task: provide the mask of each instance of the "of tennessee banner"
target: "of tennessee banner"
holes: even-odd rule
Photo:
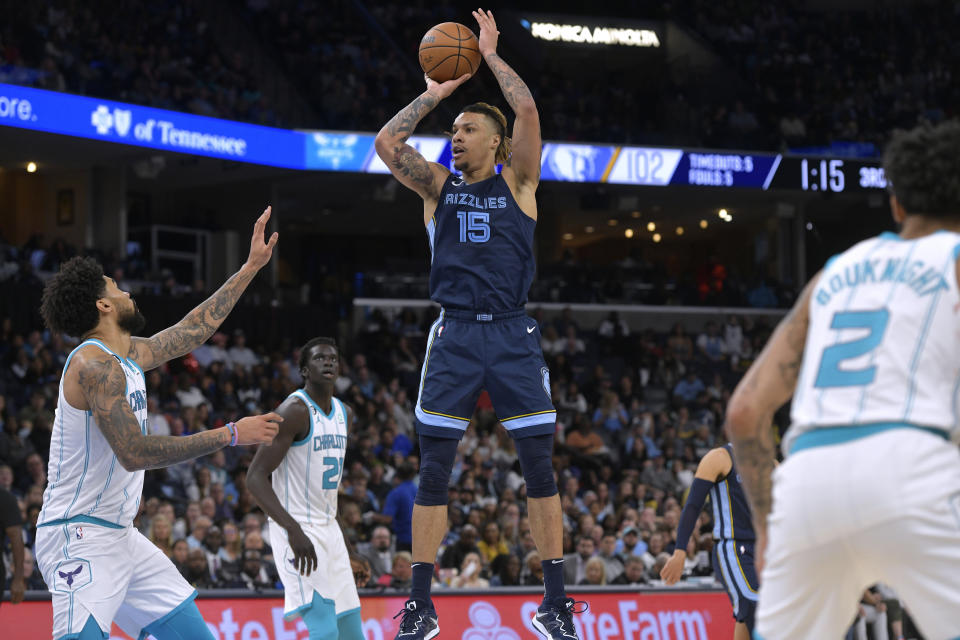
[[[571,595],[589,602],[589,610],[574,617],[580,640],[732,640],[734,623],[728,598],[721,590],[676,593],[612,592]],[[441,638],[452,640],[543,640],[530,623],[540,598],[533,594],[498,595],[490,591],[472,595],[433,594],[440,616]],[[283,620],[283,600],[279,598],[204,598],[196,600],[215,640],[308,640],[307,631],[301,620],[290,622]],[[0,623],[4,640],[45,640],[51,637],[52,616],[49,601],[32,601],[13,606],[6,602],[0,609]],[[392,617],[403,607],[404,597],[367,596],[362,598],[362,615],[365,640],[393,640],[400,619]],[[110,640],[131,640],[114,625]]]

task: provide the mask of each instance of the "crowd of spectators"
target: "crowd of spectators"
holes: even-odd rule
[[[563,507],[568,582],[578,584],[644,584],[654,580],[672,547],[680,508],[700,457],[722,443],[723,410],[731,389],[769,334],[769,325],[733,315],[689,334],[681,323],[667,333],[631,327],[614,313],[595,326],[585,327],[570,310],[550,322],[537,311],[558,419],[554,460]],[[410,511],[419,459],[413,412],[426,333],[436,311],[408,309],[393,316],[376,311],[358,327],[343,350],[336,394],[355,409],[341,485],[340,520],[366,586],[402,588],[409,584]],[[191,583],[199,587],[268,588],[279,584],[263,518],[244,482],[253,451],[238,447],[146,474],[142,508],[134,524],[172,559]],[[459,450],[450,485],[449,530],[439,558],[437,581],[454,588],[538,583],[543,579],[525,508],[525,488],[511,439],[500,426],[489,397],[483,394]],[[179,436],[218,426],[239,416],[271,410],[301,383],[296,345],[266,345],[228,328],[187,356],[147,373],[149,433]],[[17,329],[7,317],[0,322],[0,486],[16,494],[24,513],[26,547],[32,548],[43,494],[60,371],[75,342],[35,326]],[[704,512],[688,549],[688,576],[710,576],[711,514]],[[40,586],[32,566],[33,586]]]
[[[651,3],[640,16],[631,3],[611,3],[605,10],[615,17],[674,21],[706,42],[725,71],[695,78],[674,76],[662,59],[625,74],[621,65],[559,63],[545,49],[541,65],[514,50],[515,64],[540,102],[544,139],[762,149],[854,143],[876,151],[891,128],[955,115],[958,93],[951,62],[960,55],[953,34],[960,25],[960,5],[954,0],[878,4],[852,12],[811,9],[798,0],[786,3],[697,1]],[[218,49],[216,27],[203,18],[198,3],[173,0],[144,4],[61,1],[18,4],[0,27],[0,80],[264,124],[374,132],[421,90],[415,45],[429,26],[451,20],[473,25],[466,7],[452,2],[409,3],[300,0],[250,0],[229,7],[258,39],[257,46],[276,61],[318,114],[317,122],[291,122],[259,91],[243,51]],[[458,90],[457,104],[487,99],[503,106],[493,79],[482,74]],[[442,105],[421,124],[420,131],[441,134],[454,116]],[[548,11],[578,14],[583,6],[552,2]],[[722,76],[735,80],[709,84]]]
[[[937,0],[903,3],[871,3],[866,10],[805,10],[802,2],[770,3],[757,0],[733,1],[697,0],[672,4],[677,18],[707,39],[718,53],[725,57],[745,81],[740,100],[717,109],[702,126],[708,143],[725,146],[738,139],[740,148],[824,146],[836,142],[860,142],[880,149],[887,133],[895,128],[909,128],[921,121],[938,122],[957,113],[960,95],[954,75],[960,48],[952,35],[960,24],[960,4],[954,0]]]
[[[271,125],[284,123],[250,75],[246,52],[240,50],[222,51],[211,31],[217,27],[201,15],[197,0],[162,0],[146,3],[113,3],[100,0],[57,0],[39,3],[14,3],[5,8],[0,34],[0,81],[113,99],[191,113]]]
[[[570,251],[565,251],[561,260],[540,265],[528,296],[530,302],[624,304],[770,308],[789,308],[795,301],[796,291],[790,283],[777,281],[758,273],[746,274],[720,260],[706,256],[691,259],[696,268],[669,269],[646,259],[638,249],[615,263],[599,265],[578,258]],[[364,271],[362,280],[355,282],[357,297],[405,298],[420,299],[429,298],[429,273],[393,269]]]

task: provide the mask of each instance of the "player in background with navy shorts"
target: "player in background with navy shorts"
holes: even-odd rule
[[[469,76],[439,84],[427,78],[427,90],[396,115],[376,136],[376,150],[396,178],[422,197],[424,221],[432,253],[430,298],[442,306],[441,314],[430,330],[415,413],[421,449],[420,483],[413,513],[413,585],[396,640],[426,640],[439,634],[437,616],[429,593],[437,551],[447,529],[448,483],[457,448],[482,389],[487,389],[500,420],[515,441],[527,488],[530,525],[543,561],[546,594],[532,625],[549,640],[577,639],[573,624],[574,601],[566,596],[562,574],[562,513],[551,460],[556,416],[550,396],[549,375],[541,352],[539,327],[523,310],[535,269],[533,239],[537,216],[536,190],[539,182],[541,142],[538,110],[527,86],[496,53],[498,32],[492,14],[481,9],[473,13],[480,27],[479,49],[515,115],[512,141],[507,136],[507,120],[497,108],[482,102],[465,107],[453,122],[451,143],[457,176],[439,164],[427,162],[407,141],[420,121]]]
[[[687,545],[708,494],[711,501],[713,513],[713,558],[714,574],[725,586],[732,604],[735,621],[734,640],[750,640],[753,629],[757,598],[758,584],[753,558],[755,537],[750,509],[733,460],[732,446],[728,444],[709,451],[700,461],[678,524],[675,552],[661,571],[661,577],[668,586],[679,581],[684,569]]]

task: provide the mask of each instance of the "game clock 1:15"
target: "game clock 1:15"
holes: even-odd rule
[[[887,185],[883,169],[878,160],[866,160],[819,157],[784,156],[770,185],[770,189],[802,190],[807,192],[835,194],[873,192],[885,189]]]

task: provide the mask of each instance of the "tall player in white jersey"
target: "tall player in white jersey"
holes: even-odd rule
[[[359,600],[347,548],[337,518],[338,490],[344,466],[348,426],[351,422],[352,410],[333,395],[333,386],[339,372],[338,350],[332,338],[317,337],[307,342],[301,350],[299,364],[304,386],[290,395],[275,411],[284,419],[274,443],[258,450],[248,470],[246,485],[269,518],[270,540],[285,593],[284,615],[288,620],[301,617],[308,630],[310,640],[363,640]]]
[[[883,581],[897,590],[927,640],[960,638],[960,455],[956,443],[960,430],[960,149],[960,122],[895,133],[883,157],[892,211],[901,231],[867,239],[831,260],[810,283],[737,388],[728,406],[727,421],[737,463],[750,500],[757,534],[756,565],[761,574],[755,637],[769,640],[842,637],[852,621],[861,595],[868,586]],[[791,425],[782,443],[786,461],[775,470],[771,415],[793,395]]]
[[[146,324],[129,294],[121,290],[92,258],[73,258],[45,284],[41,312],[49,329],[83,338],[64,365],[51,440],[47,487],[38,523],[35,550],[39,568],[52,594],[54,640],[100,640],[107,637],[113,622],[135,639],[151,634],[159,640],[190,638],[214,640],[194,601],[196,594],[170,560],[132,525],[140,503],[145,469],[159,468],[212,453],[228,445],[270,443],[278,431],[276,415],[248,417],[230,425],[184,437],[147,435],[146,389],[143,372],[187,353],[207,340],[220,325],[254,276],[269,260],[278,235],[264,243],[264,230],[271,212],[268,208],[255,224],[248,261],[220,289],[178,323],[149,338],[131,337]]]

